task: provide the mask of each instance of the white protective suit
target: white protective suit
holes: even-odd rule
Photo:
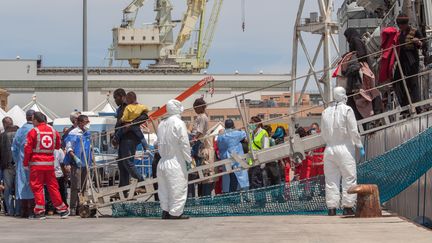
[[[358,131],[356,119],[352,108],[346,105],[347,98],[345,89],[337,86],[334,90],[334,96],[335,104],[325,109],[322,114],[321,127],[321,135],[327,145],[324,154],[324,170],[326,186],[326,203],[328,208],[339,208],[340,200],[340,182],[342,177],[342,208],[350,208],[354,207],[356,200],[356,194],[348,194],[347,190],[357,183],[355,152],[355,147],[362,149],[361,138]]]
[[[161,209],[168,212],[173,216],[178,216],[182,215],[187,196],[188,183],[187,164],[185,163],[191,163],[191,150],[186,125],[181,119],[180,115],[183,111],[183,106],[178,100],[170,100],[167,104],[167,110],[169,117],[160,123],[157,131],[159,152],[161,157],[157,169],[158,189],[158,193],[160,201]]]

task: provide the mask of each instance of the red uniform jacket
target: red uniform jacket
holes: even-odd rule
[[[310,156],[310,158],[312,161],[312,166],[318,166],[323,165],[323,154],[325,150],[325,147],[321,147],[323,148],[320,148],[313,150],[312,156]]]
[[[394,27],[387,27],[382,31],[381,36],[381,47],[382,51],[379,69],[379,82],[382,83],[393,79],[393,68],[395,63],[396,57],[393,49],[387,49],[393,46],[397,45],[398,39],[398,30]]]
[[[27,140],[26,144],[24,148],[24,158],[23,163],[25,167],[31,166],[31,170],[54,170],[54,153],[53,155],[55,149],[60,149],[61,141],[59,133],[50,126],[44,123],[40,123],[37,127],[33,128],[27,135]]]

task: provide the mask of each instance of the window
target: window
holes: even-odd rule
[[[144,42],[146,39],[146,37],[144,35],[143,38]]]
[[[188,117],[182,116],[181,119],[185,122],[191,122],[192,121],[192,117]]]
[[[125,36],[122,36],[122,40],[125,40]]]
[[[152,38],[153,42],[155,39],[155,37],[153,35]]]
[[[210,116],[210,120],[213,121],[224,121],[224,116]]]
[[[265,118],[265,114],[261,113],[257,115],[259,118],[263,120]]]
[[[281,114],[270,114],[270,118],[272,119],[275,118],[280,117],[283,115]]]
[[[236,121],[241,120],[241,116],[239,115],[229,115],[228,114],[227,119],[233,119],[231,120]]]
[[[131,40],[133,41],[134,40],[134,36],[131,36]]]

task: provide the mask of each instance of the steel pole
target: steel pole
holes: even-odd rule
[[[323,16],[325,19],[325,25],[323,45],[323,55],[324,61],[323,59],[324,67],[324,80],[323,78],[324,84],[324,101],[327,105],[332,99],[332,91],[331,82],[330,67],[331,63],[330,56],[331,55],[330,50],[330,37],[331,33],[330,31],[331,25],[330,27],[331,19],[331,11],[330,4],[332,4],[331,0],[326,0],[325,3],[327,5],[323,5],[322,8],[325,9],[325,16]]]
[[[83,103],[82,110],[84,111],[88,111],[88,89],[87,68],[87,0],[83,0],[83,51],[82,67],[83,79],[83,90],[82,105]]]

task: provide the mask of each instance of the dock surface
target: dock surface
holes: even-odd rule
[[[56,216],[51,216],[45,221],[30,220],[7,217],[0,217],[0,242],[59,242],[63,243],[70,242],[183,242],[317,242],[341,242],[346,243],[363,242],[432,242],[432,231],[423,228],[395,216],[387,216],[382,218],[366,219],[320,216],[276,216],[242,217],[196,218],[185,220],[170,221],[157,219],[135,218],[102,218],[82,219],[78,217],[71,217],[67,219],[61,219]]]

